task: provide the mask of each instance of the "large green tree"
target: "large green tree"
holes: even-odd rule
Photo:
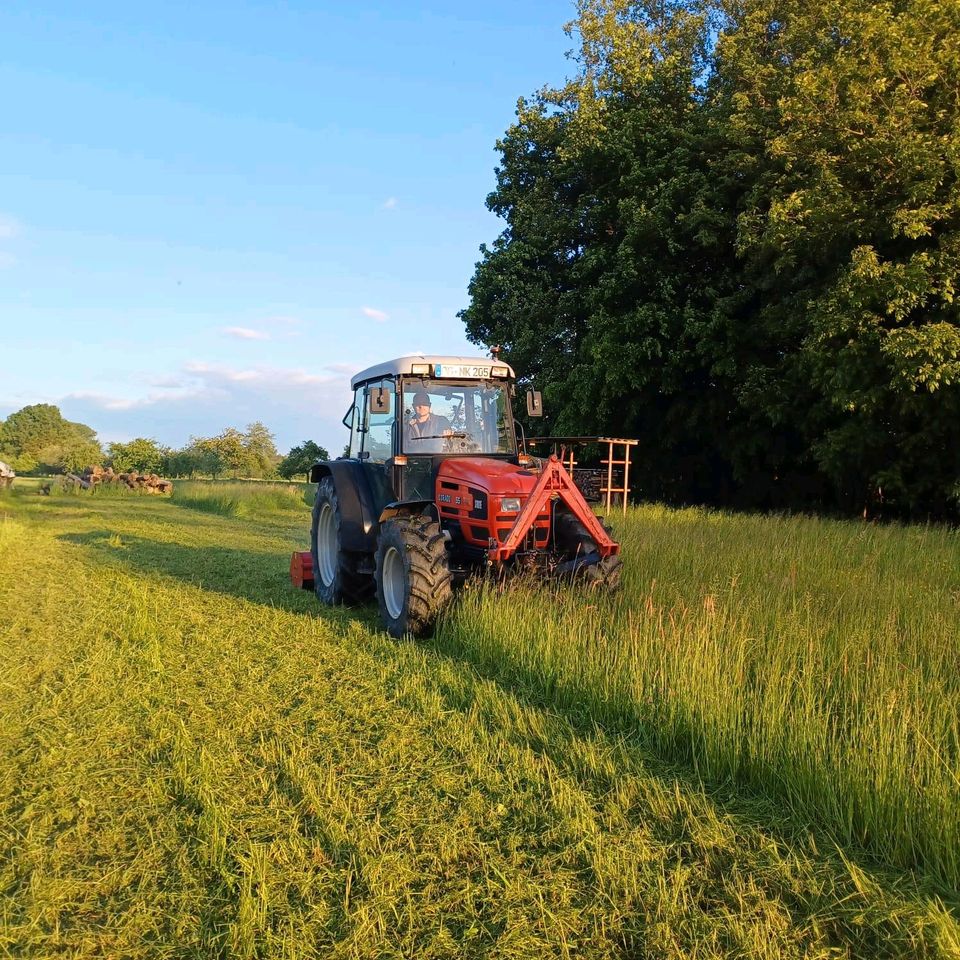
[[[4,421],[0,435],[0,455],[9,460],[14,469],[24,472],[39,470],[46,472],[78,471],[88,466],[103,463],[103,453],[93,429],[83,424],[67,421],[57,406],[49,404],[36,404],[27,406],[12,414]]]
[[[108,453],[110,463],[117,472],[124,472],[135,471],[142,473],[157,473],[163,464],[165,453],[164,449],[153,439],[140,437],[127,442],[113,442],[109,444]]]
[[[293,447],[277,467],[278,474],[285,479],[292,479],[297,476],[306,475],[312,466],[319,461],[331,459],[328,451],[314,442],[309,440],[300,445]]]
[[[244,439],[244,445],[248,455],[249,476],[261,478],[276,474],[277,465],[281,458],[276,448],[274,436],[270,430],[259,420],[247,426]]]
[[[463,318],[475,342],[500,343],[516,368],[543,388],[556,432],[622,432],[642,438],[638,480],[647,495],[757,504],[858,505],[880,488],[907,510],[944,512],[960,475],[957,379],[960,341],[954,292],[959,261],[958,4],[921,0],[881,5],[857,0],[749,0],[709,3],[633,3],[626,0],[581,0],[573,30],[579,41],[579,74],[564,87],[520,102],[517,120],[499,143],[501,161],[488,207],[506,220],[506,228],[477,266]]]
[[[955,297],[960,269],[960,105],[960,4],[927,0],[903,2],[753,0],[748,6],[731,8],[731,28],[722,33],[717,48],[718,95],[726,110],[731,143],[727,167],[748,168],[751,186],[738,217],[738,249],[745,276],[775,275],[779,284],[764,295],[760,308],[762,322],[789,322],[800,344],[794,359],[815,393],[803,423],[814,460],[846,498],[878,487],[915,509],[942,512],[960,473],[960,313]]]

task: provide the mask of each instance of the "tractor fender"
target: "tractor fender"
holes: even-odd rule
[[[311,467],[309,477],[311,482],[319,483],[325,476],[333,478],[341,513],[341,546],[344,550],[363,553],[373,553],[376,549],[379,526],[369,479],[359,460],[342,459],[334,461],[321,461]]]
[[[430,500],[408,500],[406,501],[396,501],[386,504],[379,517],[379,523],[383,523],[398,516],[417,516],[428,514],[439,523],[440,519],[436,504]]]

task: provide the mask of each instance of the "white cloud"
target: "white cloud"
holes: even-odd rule
[[[0,269],[8,268],[14,265],[18,262],[14,256],[4,251],[0,251]]]
[[[264,331],[243,327],[224,327],[221,332],[225,334],[239,339],[252,340],[266,340],[270,339],[270,334]]]
[[[123,411],[135,409],[149,404],[149,400],[145,398],[138,399],[111,397],[107,395],[88,392],[74,392],[62,398],[61,403],[77,402],[108,411]]]
[[[364,315],[369,318],[379,322],[383,322],[389,319],[389,315],[385,312],[381,310],[367,306],[361,307]]]
[[[282,391],[296,386],[324,384],[337,378],[312,374],[299,369],[282,369],[261,367],[249,369],[235,369],[222,365],[210,364],[204,361],[191,361],[184,365],[184,371],[209,386],[221,388],[229,384],[255,384],[266,389]]]
[[[305,439],[312,439],[332,450],[341,450],[347,435],[340,421],[350,401],[349,378],[354,369],[340,369],[338,364],[320,367],[315,372],[299,368],[290,369],[262,366],[236,367],[194,359],[183,366],[179,375],[159,375],[148,382],[147,391],[142,397],[112,396],[102,392],[82,392],[49,400],[60,405],[66,418],[91,425],[103,440],[134,436],[153,436],[162,443],[177,447],[184,445],[190,436],[210,436],[229,426],[241,428],[260,419],[274,432],[281,453]]]
[[[398,203],[398,199],[393,196],[388,197],[382,205],[382,209],[387,210],[392,210],[396,208]]]
[[[134,398],[110,396],[102,393],[80,391],[71,393],[59,399],[57,403],[78,403],[99,410],[115,412],[122,411],[148,410],[152,408],[161,408],[166,404],[188,400],[194,401],[203,396],[204,391],[182,385],[176,388],[166,387],[163,392],[151,392],[143,396]]]

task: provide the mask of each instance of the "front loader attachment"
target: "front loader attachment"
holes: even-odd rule
[[[546,462],[537,483],[526,499],[511,530],[502,543],[491,539],[488,551],[489,561],[500,562],[510,559],[523,544],[526,536],[546,504],[551,500],[562,500],[574,515],[584,526],[596,544],[597,552],[601,558],[617,555],[621,546],[611,538],[588,504],[558,457],[554,453]]]

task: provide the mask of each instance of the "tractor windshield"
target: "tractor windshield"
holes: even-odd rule
[[[402,381],[402,451],[409,454],[427,453],[488,454],[515,454],[516,447],[506,383],[487,381],[456,381],[416,378]]]

